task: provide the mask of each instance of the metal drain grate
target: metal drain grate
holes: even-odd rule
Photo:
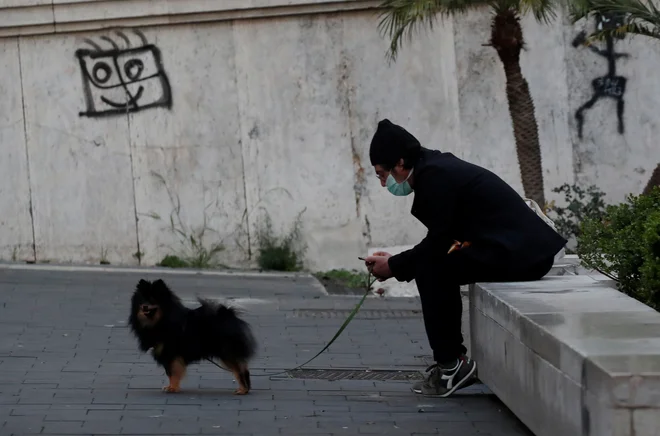
[[[423,362],[428,366],[429,366],[436,363],[432,355],[415,355],[414,358]]]
[[[382,309],[367,309],[358,311],[354,319],[391,319],[414,318],[420,318],[422,314],[421,310],[404,310]],[[293,309],[291,316],[297,318],[318,318],[331,319],[340,318],[344,319],[348,317],[353,309],[337,309],[333,310],[323,309]]]
[[[299,369],[288,372],[292,378],[299,379],[309,379],[335,381],[342,380],[364,380],[387,381],[399,381],[424,380],[423,374],[417,371],[374,370],[350,370],[328,369]]]

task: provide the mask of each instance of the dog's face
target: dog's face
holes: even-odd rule
[[[147,328],[156,326],[163,316],[165,311],[171,300],[171,292],[162,280],[158,280],[152,283],[145,280],[140,280],[134,293],[132,299],[132,310],[141,326]]]

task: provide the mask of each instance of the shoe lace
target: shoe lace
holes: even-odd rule
[[[441,367],[438,363],[434,363],[427,368],[425,372],[431,372],[431,374],[432,374],[438,371],[442,372],[446,372],[451,371],[450,369]],[[461,361],[465,361],[465,357],[461,356],[459,359],[459,364],[460,362]]]
[[[436,363],[431,365],[427,368],[425,372],[429,374],[426,377],[426,384],[430,386],[435,386],[440,382],[439,380],[442,373],[442,367]]]

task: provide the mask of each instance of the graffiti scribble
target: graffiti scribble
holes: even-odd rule
[[[584,116],[584,112],[592,107],[602,98],[611,98],[615,100],[617,105],[618,133],[624,134],[624,123],[623,119],[624,111],[624,96],[627,80],[625,77],[616,75],[616,63],[619,58],[629,57],[627,53],[618,53],[614,51],[614,39],[608,34],[605,40],[605,49],[601,49],[593,45],[589,45],[589,49],[608,60],[608,71],[606,75],[597,78],[592,81],[593,94],[590,100],[586,102],[576,111],[575,115],[578,125],[578,135],[581,140],[583,136]],[[623,22],[622,17],[611,15],[607,16],[599,14],[596,18],[598,30],[618,28]],[[582,31],[573,41],[573,46],[577,47],[586,41],[586,32]],[[624,36],[617,36],[617,39],[622,39]]]
[[[130,39],[124,32],[116,31],[116,35],[123,41],[124,49],[118,45],[116,41],[107,36],[99,38],[110,46],[106,48],[88,38],[83,41],[91,47],[78,49],[75,54],[80,64],[86,107],[86,111],[80,112],[81,116],[94,117],[135,112],[150,108],[159,107],[171,108],[172,101],[170,84],[162,64],[160,51],[154,44],[149,44],[145,36],[138,30],[131,31],[139,38],[139,45],[133,46]]]

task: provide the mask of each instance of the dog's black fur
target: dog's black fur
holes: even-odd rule
[[[247,363],[256,353],[256,342],[248,323],[238,317],[238,311],[225,305],[202,299],[198,299],[201,305],[195,309],[186,308],[179,299],[161,279],[152,282],[144,280],[139,281],[132,297],[129,324],[131,330],[137,339],[140,349],[145,352],[153,348],[152,354],[158,365],[164,367],[170,380],[170,385],[164,388],[169,392],[179,392],[179,384],[187,365],[206,359],[219,359],[233,372],[239,385],[236,394],[246,394],[251,388],[250,375]]]

